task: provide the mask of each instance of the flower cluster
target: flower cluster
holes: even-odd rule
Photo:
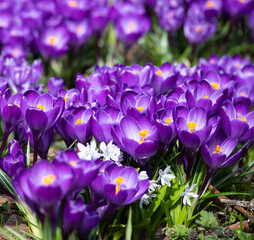
[[[94,1],[82,0],[58,0],[54,1],[46,0],[40,0],[36,1],[32,0],[21,1],[15,0],[1,0],[0,15],[1,19],[0,30],[2,52],[5,57],[12,57],[19,59],[26,57],[30,51],[36,54],[40,53],[45,59],[57,58],[64,54],[70,49],[79,49],[92,35],[98,39],[102,36],[109,22],[112,23],[116,32],[117,39],[122,42],[128,47],[135,43],[149,31],[152,17],[151,12],[155,12],[158,16],[160,26],[170,33],[173,33],[183,26],[184,30],[184,34],[190,43],[199,43],[207,40],[216,32],[218,19],[224,14],[233,22],[243,18],[247,15],[249,15],[248,27],[253,31],[254,29],[252,20],[254,15],[253,5],[253,0],[229,0],[225,1],[219,0],[177,0],[169,1],[165,0],[151,1],[113,1],[113,5],[107,0],[98,0]]]
[[[106,66],[97,69],[87,78],[79,73],[75,79],[75,88],[68,90],[64,89],[62,80],[58,78],[51,78],[48,84],[49,93],[45,93],[35,84],[42,71],[40,67],[36,73],[39,61],[35,61],[31,66],[24,61],[20,67],[20,62],[13,62],[19,74],[12,75],[13,68],[9,68],[5,61],[1,66],[2,72],[0,95],[0,111],[4,129],[3,143],[0,150],[2,154],[10,133],[14,132],[14,141],[10,142],[9,151],[2,160],[1,167],[12,179],[17,192],[37,214],[43,222],[44,216],[49,217],[52,224],[56,224],[60,208],[71,215],[63,216],[67,236],[75,228],[82,237],[97,224],[100,218],[98,213],[108,211],[109,217],[123,205],[130,204],[139,199],[149,190],[141,202],[147,204],[154,196],[154,190],[159,187],[158,182],[169,187],[174,176],[169,173],[169,167],[158,171],[158,178],[157,182],[147,180],[143,171],[139,176],[137,170],[127,165],[131,164],[149,172],[151,157],[177,145],[180,155],[178,161],[183,163],[187,181],[192,173],[197,151],[201,154],[207,166],[207,175],[204,185],[205,187],[218,168],[228,166],[239,160],[245,151],[253,144],[254,112],[250,111],[254,103],[254,68],[249,59],[243,59],[238,56],[225,56],[221,58],[213,56],[206,60],[201,58],[197,65],[190,68],[182,64],[165,63],[159,67],[148,64],[144,66],[135,65],[127,66],[118,64],[111,68]],[[47,152],[53,141],[55,131],[61,136],[69,148],[77,141],[78,154],[72,149],[57,154],[51,163],[47,161]],[[33,167],[29,169],[25,168],[25,157],[21,148],[29,141],[34,150]],[[78,193],[85,187],[89,189],[91,201],[89,205],[84,204]],[[190,205],[189,197],[197,197],[191,191],[194,187],[186,187],[183,202]],[[30,77],[32,89],[26,90],[23,81],[19,84],[13,80],[26,78],[27,73]],[[83,228],[86,221],[91,222],[91,227]],[[44,160],[37,162],[37,154]],[[93,138],[100,143],[98,148],[96,143]],[[81,214],[77,209],[83,209]],[[238,149],[241,145],[245,149]],[[12,94],[10,88],[14,89]]]

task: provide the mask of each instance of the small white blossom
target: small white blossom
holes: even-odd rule
[[[145,194],[141,197],[139,207],[142,208],[143,208],[143,204],[148,205],[152,200],[154,198],[158,195],[154,193],[158,188],[158,191],[161,187],[161,186],[157,184],[155,180],[151,180],[149,186],[147,193]]]
[[[167,185],[169,188],[171,185],[170,181],[176,177],[172,174],[169,174],[170,166],[168,166],[168,167],[164,169],[164,171],[161,169],[159,169],[159,176],[157,180],[158,181],[156,182],[161,181],[162,186]]]
[[[100,149],[102,153],[103,158],[106,160],[112,160],[118,163],[122,161],[122,153],[119,148],[115,145],[114,146],[113,141],[110,141],[107,146],[104,142],[101,142],[100,145]]]
[[[181,196],[183,196],[183,204],[186,205],[186,202],[190,207],[191,205],[190,197],[197,198],[198,196],[198,194],[191,192],[196,186],[198,184],[195,184],[190,187],[189,188],[189,184],[188,183],[185,187],[184,193],[183,191],[180,195]]]
[[[148,191],[151,195],[155,190],[156,192],[156,189],[160,190],[161,186],[162,185],[157,184],[155,180],[151,180],[149,186]]]
[[[88,142],[86,146],[82,145],[84,144],[79,143],[78,142],[77,147],[79,151],[78,154],[79,158],[86,160],[95,160],[101,157],[101,155],[98,151],[96,147],[96,143],[93,139],[90,144],[89,146]]]
[[[144,180],[149,178],[146,171],[141,171],[138,176],[138,180]]]

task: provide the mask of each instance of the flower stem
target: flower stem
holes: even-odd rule
[[[10,133],[11,132],[6,130],[4,133],[4,136],[2,144],[0,150],[0,157],[2,154],[7,141],[8,137]]]
[[[110,205],[109,207],[108,214],[105,226],[104,225],[104,229],[102,234],[102,238],[103,240],[105,236],[110,222],[113,215],[115,211],[116,210],[114,206]]]

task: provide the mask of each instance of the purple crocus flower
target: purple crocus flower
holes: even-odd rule
[[[58,97],[62,97],[64,99],[65,103],[65,108],[67,109],[73,105],[75,101],[78,101],[79,99],[79,92],[75,89],[71,89],[67,91],[64,89],[60,89],[58,92]]]
[[[63,231],[66,239],[70,235],[73,230],[77,228],[81,221],[85,210],[86,209],[86,205],[84,203],[82,198],[79,198],[75,200],[69,200],[65,205],[63,211]]]
[[[199,192],[199,196],[201,196],[215,173],[219,168],[229,166],[233,164],[239,160],[241,158],[242,154],[242,150],[240,150],[232,155],[231,155],[236,146],[238,142],[236,138],[227,138],[224,133],[220,131],[210,141],[203,145],[201,150],[202,156],[207,165],[207,174],[202,186]]]
[[[227,137],[240,139],[238,138],[240,138],[248,131],[249,127],[248,123],[250,120],[250,125],[253,126],[252,121],[253,114],[250,114],[250,117],[246,118],[247,117],[248,107],[247,105],[240,103],[237,108],[235,108],[232,102],[228,100],[223,105],[219,113],[222,120],[222,128]],[[248,122],[247,121],[248,118]]]
[[[198,4],[194,2],[190,7],[187,14],[187,17],[184,24],[184,33],[185,37],[189,40],[190,43],[199,43],[203,42],[207,40],[215,33],[217,26],[217,21],[213,20],[208,21],[202,13],[203,13],[201,8]]]
[[[205,142],[211,132],[212,126],[208,124],[206,111],[203,108],[199,107],[195,107],[190,110],[184,107],[176,107],[176,110],[174,115],[174,119],[176,131],[180,140],[183,144],[186,147],[191,149],[195,151],[196,150]]]
[[[184,19],[185,15],[184,6],[182,5],[180,5],[175,8],[171,7],[166,10],[164,8],[163,10],[159,12],[159,25],[167,31],[172,33],[179,29],[183,24]]]
[[[57,26],[59,27],[49,28],[45,28],[41,34],[39,39],[37,39],[38,43],[37,43],[41,53],[46,59],[59,57],[67,52],[68,50],[69,35],[68,32],[65,27],[61,26]]]
[[[98,170],[98,168],[94,161],[84,160],[79,158],[77,153],[72,149],[66,150],[68,151],[58,153],[53,160],[53,163],[59,163],[63,162],[68,164],[70,165],[72,169],[74,174],[73,181],[73,189],[78,190],[80,190],[86,186],[91,183],[92,180],[96,177]]]
[[[56,163],[52,164],[45,160],[41,160],[40,162],[37,162],[31,170],[27,169],[23,169],[20,173],[13,178],[13,184],[15,189],[19,195],[36,213],[40,218],[43,221],[45,215],[52,216],[58,213],[59,208],[62,200],[67,197],[73,185],[73,179],[74,175],[70,166],[64,163]]]
[[[220,14],[222,10],[222,1],[220,0],[205,0],[202,7],[206,17],[209,18],[218,17]]]
[[[195,106],[200,106],[204,108],[208,114],[209,115],[211,115],[215,113],[222,104],[224,100],[225,97],[222,90],[221,89],[215,90],[214,89],[207,81],[202,81],[198,84],[197,84],[193,92],[187,89],[186,94],[186,100],[190,108],[197,107]]]
[[[91,109],[87,109],[83,107],[79,107],[71,112],[70,111],[65,113],[59,120],[56,125],[57,130],[64,139],[68,147],[76,138],[80,142],[84,144],[91,139],[91,117],[93,113]]]
[[[134,118],[138,117],[141,114],[145,114],[148,116],[152,115],[155,111],[155,107],[156,107],[155,103],[155,99],[147,94],[139,94],[133,91],[125,91],[122,95],[120,101],[120,106],[122,111],[124,115],[126,115],[130,116]]]
[[[25,117],[26,122],[31,130],[33,135],[34,149],[34,163],[37,159],[37,150],[40,138],[41,138],[44,132],[53,127],[53,126],[62,114],[64,106],[64,101],[62,98],[58,98],[54,103],[52,96],[48,93],[46,93],[40,96],[37,92],[30,90],[25,93],[23,98],[21,102],[21,108],[22,112]]]
[[[84,213],[83,211],[83,216],[81,220],[77,229],[77,234],[78,232],[79,239],[85,239],[88,237],[88,233],[94,228],[98,225],[99,221],[100,220],[99,215],[96,211],[92,211],[90,207],[91,206],[86,205],[85,208]]]
[[[96,140],[100,142],[105,142],[107,145],[113,138],[111,132],[113,125],[119,122],[122,116],[120,110],[110,106],[108,107],[99,108],[96,112],[92,117],[91,120],[91,124],[92,134],[96,139]]]
[[[90,19],[92,28],[94,32],[100,35],[102,34],[109,20],[109,16],[110,12],[109,10],[110,10],[108,6],[101,6],[95,5],[92,9],[90,13]]]
[[[130,204],[138,200],[147,190],[149,185],[149,179],[141,180],[138,179],[138,173],[135,168],[130,167],[120,166],[114,163],[110,164],[104,164],[106,167],[103,172],[99,177],[101,185],[100,188],[102,193],[109,203],[117,208],[124,205]],[[93,188],[99,188],[94,184],[98,182],[98,179],[95,179],[91,186],[93,190]]]
[[[117,38],[121,41],[127,46],[129,46],[133,44],[138,41],[138,39],[142,37],[149,31],[150,27],[150,21],[146,16],[132,15],[123,15],[114,23],[117,36]]]
[[[159,136],[159,140],[163,145],[163,150],[165,150],[169,145],[173,139],[176,135],[173,119],[173,112],[174,108],[172,107],[167,107],[166,109],[161,112],[159,118],[157,118],[155,124],[158,130]]]
[[[171,63],[166,62],[159,68],[154,66],[154,74],[151,83],[152,86],[155,90],[155,94],[158,93],[162,93],[164,94],[176,87],[177,75],[175,72],[174,68],[169,64]]]
[[[238,142],[236,138],[228,138],[221,132],[220,132],[215,136],[207,143],[202,146],[201,152],[204,160],[209,167],[213,170],[217,170],[218,168],[225,167],[231,165],[236,162],[240,158],[241,154],[241,150],[233,155],[229,158],[228,158],[235,148]]]
[[[8,152],[2,160],[1,158],[0,165],[1,169],[10,177],[12,178],[15,175],[20,171],[25,168],[26,162],[26,157],[23,151],[16,140],[13,140],[9,142],[8,148]]]
[[[225,11],[229,14],[232,20],[239,19],[237,18],[242,18],[244,15],[249,13],[252,8],[254,3],[253,2],[252,0],[226,0],[224,1],[223,2],[223,7]]]
[[[80,20],[84,18],[88,13],[91,7],[91,5],[90,1],[86,0],[58,0],[56,1],[57,7],[56,9],[59,9],[63,16],[67,18],[78,20]]]
[[[19,94],[12,96],[11,97],[10,89],[7,89],[4,93],[0,98],[1,103],[0,107],[1,115],[4,125],[4,136],[0,151],[0,155],[1,155],[4,149],[8,137],[14,128],[16,126],[21,122],[22,122],[24,118],[21,111],[20,107],[20,103],[21,95]]]
[[[64,80],[59,77],[51,77],[48,81],[48,92],[52,94],[52,95],[56,97],[58,93],[58,92],[61,88],[62,90],[64,86]]]
[[[90,23],[87,19],[83,19],[80,21],[72,21],[70,20],[66,21],[66,25],[68,30],[70,34],[70,42],[74,48],[75,47],[82,45],[92,34],[92,30],[90,27]]]
[[[3,50],[2,48],[2,53],[5,58],[13,58],[17,60],[21,60],[22,58],[26,58],[28,54],[28,49],[24,48],[26,47],[21,44],[18,43],[11,45],[4,45]]]
[[[120,148],[124,151],[130,154],[137,162],[143,166],[146,165],[150,157],[156,153],[158,149],[158,131],[156,127],[149,119],[146,115],[142,114],[135,119],[131,117],[127,116],[122,118],[119,124],[114,125],[112,129],[112,135],[115,142],[118,146]]]

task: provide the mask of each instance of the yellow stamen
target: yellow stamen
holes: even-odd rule
[[[168,14],[168,18],[172,19],[174,17],[174,13],[173,12],[169,12]]]
[[[241,118],[237,118],[237,120],[240,120],[246,122],[246,118],[242,117]]]
[[[139,134],[142,138],[142,140],[139,140],[139,142],[140,144],[144,142],[145,136],[146,138],[147,133],[149,133],[149,131],[145,129],[143,131],[142,129],[139,133]]]
[[[130,22],[129,24],[128,22],[128,27],[133,30],[134,29],[136,28],[136,24],[132,22]]]
[[[218,145],[217,145],[215,150],[214,153],[218,153],[223,149]]]
[[[42,110],[45,110],[46,108],[40,104],[39,103],[36,107]]]
[[[245,0],[239,0],[239,2],[244,3],[245,3]]]
[[[15,103],[14,105],[15,105],[20,108],[20,105],[19,105]]]
[[[214,63],[214,59],[210,59],[209,61],[210,63]]]
[[[137,71],[135,72],[138,74],[141,72]]]
[[[76,32],[80,34],[81,33],[83,29],[82,26],[78,26],[76,29]]]
[[[205,95],[204,98],[209,98],[209,96],[207,95]]]
[[[111,119],[107,120],[110,122],[113,120]]]
[[[141,112],[142,110],[143,112],[144,107],[140,106],[136,108]]]
[[[214,82],[215,83],[211,83],[211,86],[215,89],[213,90],[217,90],[220,86],[218,83]]]
[[[51,46],[54,45],[56,38],[54,36],[50,36],[48,41]]]
[[[117,185],[115,189],[115,195],[117,195],[120,189],[120,185],[124,180],[124,178],[122,177],[118,177],[115,179],[113,180],[115,181]]]
[[[78,165],[77,164],[77,162],[75,161],[71,161],[68,163],[72,166]]]
[[[197,26],[195,30],[196,30],[197,33],[199,33],[203,31],[203,28],[201,26]]]
[[[64,96],[64,100],[66,103],[69,97],[67,95],[65,98]]]
[[[162,71],[160,70],[159,70],[155,73],[159,76],[161,76],[162,75]]]
[[[78,4],[77,1],[69,1],[68,4],[70,7],[75,8],[76,8]]]
[[[238,96],[245,96],[247,94],[244,93],[242,93]]]
[[[46,176],[43,178],[43,184],[45,185],[49,185],[53,183],[56,177],[54,177],[56,176],[51,174]]]
[[[213,8],[214,6],[214,2],[212,1],[208,1],[207,0],[206,5],[208,8]]]
[[[11,36],[15,36],[17,34],[16,30],[12,30],[10,33]]]
[[[198,124],[192,121],[191,121],[187,123],[188,128],[189,126],[190,132],[190,133],[194,132],[194,129]]]
[[[12,52],[15,57],[18,55],[19,51],[16,49],[15,48]]]
[[[78,125],[76,124],[81,124],[82,123],[81,119],[77,119],[76,123],[74,124]]]
[[[169,123],[173,120],[170,118],[166,118],[165,122],[168,124],[171,124]]]
[[[235,67],[239,69],[241,69],[241,65],[240,64],[236,64]]]

